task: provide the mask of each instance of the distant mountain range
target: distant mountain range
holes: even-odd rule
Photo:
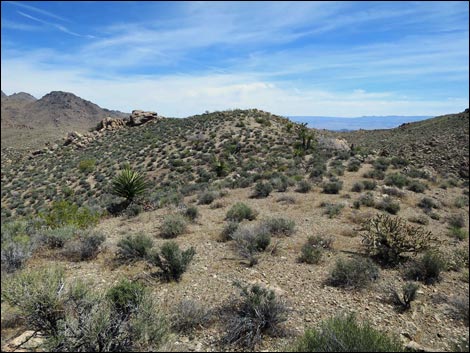
[[[380,129],[387,129],[397,127],[404,123],[419,121],[431,118],[431,116],[366,116],[349,118],[341,117],[308,116],[288,116],[293,121],[299,123],[307,123],[307,126],[311,128],[332,130],[335,131],[349,131],[363,129],[369,130]]]
[[[69,92],[53,91],[38,99],[28,93],[22,92],[6,95],[2,90],[1,95],[1,147],[13,147],[23,149],[36,148],[61,137],[68,132],[72,131],[85,132],[96,125],[105,117],[121,118],[128,117],[130,113],[123,113],[102,108]]]

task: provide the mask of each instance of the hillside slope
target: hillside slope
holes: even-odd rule
[[[365,147],[380,151],[385,155],[402,156],[418,167],[430,167],[442,174],[452,173],[465,178],[469,178],[469,113],[468,109],[462,113],[445,115],[418,122],[403,124],[399,127],[392,129],[367,131],[363,130],[337,134],[341,137],[356,145]]]

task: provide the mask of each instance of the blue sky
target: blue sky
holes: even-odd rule
[[[187,116],[203,112],[236,108],[258,108],[282,115],[351,116],[374,115],[436,115],[462,111],[469,106],[469,2],[193,2],[85,2],[1,1],[1,89],[8,94],[25,91],[39,97],[53,90],[69,91],[109,109],[128,111],[135,109],[153,110],[165,116]]]

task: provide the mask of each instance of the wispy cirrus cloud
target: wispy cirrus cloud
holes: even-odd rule
[[[48,17],[67,22],[72,22],[68,19],[50,12],[31,5],[24,2],[12,1],[7,1],[4,3],[6,3],[19,7],[26,9],[30,11],[38,13]]]
[[[66,27],[60,24],[56,23],[49,22],[28,14],[21,11],[17,11],[18,14],[24,17],[42,24],[53,27],[62,32],[78,37],[96,38],[94,36],[90,35],[84,35],[74,32],[70,30]]]

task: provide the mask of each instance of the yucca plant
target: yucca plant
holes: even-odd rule
[[[149,186],[149,182],[144,178],[146,177],[138,172],[134,171],[127,165],[124,170],[112,180],[112,194],[119,196],[124,197],[129,204],[138,196],[143,194]]]

